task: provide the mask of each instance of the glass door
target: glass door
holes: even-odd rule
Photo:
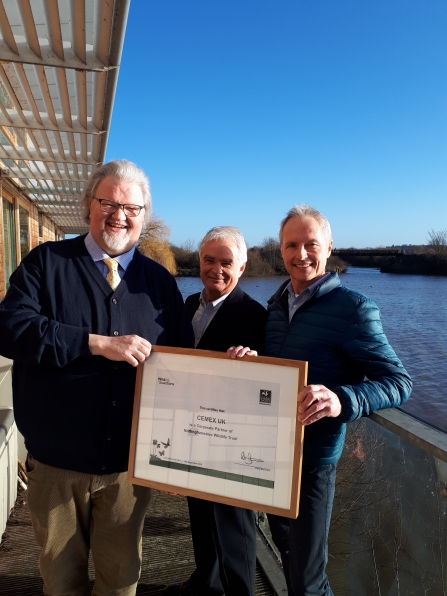
[[[29,221],[29,212],[23,207],[19,204],[19,215],[20,237],[20,255],[21,261],[30,251],[30,244]]]
[[[16,267],[16,243],[15,236],[14,213],[14,205],[3,197],[3,228],[4,250],[4,268],[6,289],[9,289],[9,278]]]

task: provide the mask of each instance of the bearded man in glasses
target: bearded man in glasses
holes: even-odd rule
[[[15,418],[28,450],[27,466],[29,482],[28,503],[36,539],[41,547],[40,566],[45,595],[75,594],[81,596],[89,594],[88,557],[91,549],[95,568],[94,595],[135,595],[141,564],[141,537],[144,517],[150,498],[150,489],[129,484],[126,477],[129,449],[136,366],[149,357],[152,345],[192,347],[194,342],[191,324],[174,279],[164,268],[142,255],[136,248],[141,232],[151,213],[151,198],[148,179],[134,164],[126,161],[113,161],[98,168],[87,184],[83,198],[89,234],[69,240],[42,244],[31,251],[11,277],[9,291],[0,306],[0,354],[13,359],[13,393]]]

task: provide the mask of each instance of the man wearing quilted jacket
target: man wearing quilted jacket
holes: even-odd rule
[[[342,286],[337,274],[326,272],[326,262],[331,253],[332,241],[330,225],[323,215],[308,205],[292,207],[280,225],[280,244],[282,256],[290,277],[269,301],[269,314],[265,332],[265,355],[309,361],[308,384],[298,396],[299,419],[305,426],[303,465],[299,515],[296,520],[268,515],[273,538],[281,553],[290,596],[333,596],[325,570],[328,556],[327,542],[334,494],[336,464],[342,453],[347,423],[380,409],[399,406],[408,399],[412,386],[411,379],[388,342],[381,325],[379,310],[375,303],[365,296]]]

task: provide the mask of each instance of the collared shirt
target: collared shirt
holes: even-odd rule
[[[205,289],[203,289],[199,298],[199,306],[193,318],[192,323],[195,339],[195,346],[196,348],[203,334],[210,323],[229,294],[224,295],[216,300],[208,302],[208,305],[205,301]]]
[[[111,257],[99,247],[93,238],[90,231],[84,239],[86,248],[103,277],[106,278],[109,271],[108,266],[102,261],[105,259]],[[121,279],[123,277],[126,270],[134,256],[135,250],[135,245],[128,252],[111,258],[118,262],[118,273]]]
[[[329,272],[308,287],[299,294],[295,294],[291,280],[284,290],[284,293],[287,289],[289,293],[288,297],[289,323],[293,316],[298,309],[304,304],[314,295],[318,288],[324,281],[330,277],[331,273]]]

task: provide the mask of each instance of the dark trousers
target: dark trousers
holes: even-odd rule
[[[189,580],[199,594],[222,594],[224,591],[226,596],[255,596],[256,540],[254,516],[252,511],[240,508],[188,497],[188,503],[196,568]]]
[[[328,559],[328,536],[334,495],[336,471],[336,464],[314,467],[303,466],[300,499],[299,514],[297,519],[293,520],[278,516],[269,514],[268,518],[273,540],[281,555],[289,596],[333,596],[326,573],[326,567]]]

